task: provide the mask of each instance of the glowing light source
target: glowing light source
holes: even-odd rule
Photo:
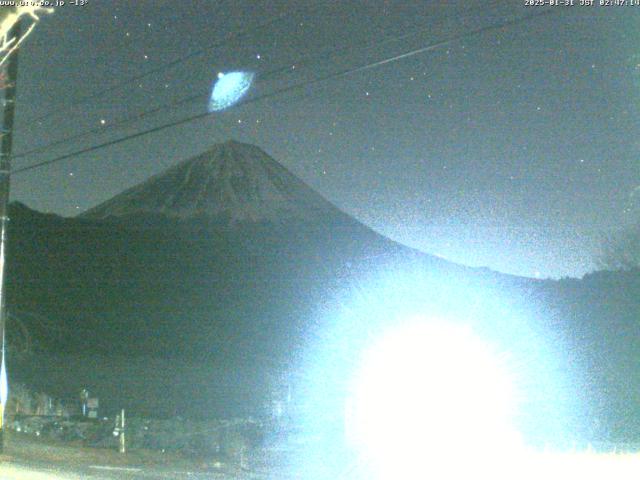
[[[561,448],[573,439],[586,410],[576,387],[568,378],[562,345],[541,322],[543,315],[535,302],[490,283],[455,274],[437,264],[423,265],[391,258],[372,261],[336,294],[336,300],[319,308],[317,325],[303,359],[304,370],[298,389],[301,400],[300,422],[310,439],[304,458],[291,468],[298,478],[351,478],[344,472],[358,472],[354,478],[388,479],[439,478],[491,478],[498,479],[527,478],[527,463],[537,461],[536,448]],[[326,458],[334,459],[335,468],[327,472]]]
[[[220,111],[230,107],[238,102],[249,90],[254,80],[255,74],[251,72],[239,72],[218,73],[217,78],[213,85],[212,91],[209,103],[209,112]]]
[[[381,478],[397,478],[401,466],[403,478],[421,478],[434,473],[439,478],[457,478],[441,475],[445,472],[461,474],[460,455],[464,456],[467,462],[463,467],[478,469],[480,463],[485,464],[505,455],[518,455],[522,451],[520,439],[513,422],[515,407],[514,385],[506,366],[484,341],[469,328],[441,321],[420,320],[411,322],[384,335],[366,351],[355,377],[354,388],[346,412],[346,430],[351,442],[363,455]]]
[[[38,5],[41,2],[31,2],[35,5],[12,7],[3,7],[0,13],[0,65],[4,64],[8,58],[32,32],[40,18],[38,13],[52,13],[54,8],[45,8]],[[30,17],[33,21],[27,30],[18,38],[10,36],[11,31],[15,24],[25,16]],[[30,2],[22,2],[26,4]]]

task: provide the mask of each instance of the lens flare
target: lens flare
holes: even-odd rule
[[[405,478],[422,478],[426,475],[442,475],[444,470],[453,473],[460,466],[457,460],[462,455],[478,469],[478,462],[486,463],[509,452],[521,451],[521,442],[513,421],[516,394],[507,367],[485,342],[469,328],[442,321],[416,320],[384,335],[366,351],[355,377],[353,393],[346,411],[347,432],[353,445],[359,449],[382,478],[395,478],[401,465],[405,471]]]
[[[251,72],[246,72],[236,71],[238,72],[219,73],[213,85],[208,108],[210,112],[219,111],[229,108],[238,102],[249,90],[254,80],[255,74]]]
[[[0,65],[4,64],[10,56],[32,32],[36,25],[40,20],[39,13],[52,13],[54,8],[45,8],[39,4],[43,2],[19,2],[26,4],[24,5],[11,7],[7,6],[0,8]],[[33,21],[26,31],[19,38],[11,36],[12,28],[24,17],[30,17]],[[34,5],[26,5],[28,3]]]

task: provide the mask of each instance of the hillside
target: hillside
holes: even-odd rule
[[[411,249],[383,237],[333,206],[258,148],[230,141],[173,167],[74,219],[42,214],[20,204],[11,205],[8,290],[10,311],[30,331],[36,356],[13,359],[10,374],[56,395],[73,398],[78,390],[87,385],[101,397],[106,410],[126,407],[146,414],[208,416],[258,412],[270,394],[271,378],[289,369],[305,370],[306,381],[316,381],[314,369],[322,376],[347,366],[380,318],[387,322],[411,308],[434,315],[441,314],[473,322],[499,340],[525,374],[532,416],[526,423],[534,431],[539,417],[553,424],[554,435],[578,435],[588,438],[640,439],[640,272],[602,272],[580,280],[540,281],[460,266]],[[307,369],[308,351],[318,346],[335,354],[338,364]],[[344,312],[355,300],[368,308],[345,320]],[[14,339],[20,330],[10,324],[9,335]],[[391,279],[382,289],[376,278]]]

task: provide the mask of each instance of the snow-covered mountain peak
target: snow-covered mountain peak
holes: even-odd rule
[[[289,220],[303,220],[314,221],[329,214],[342,214],[336,208],[257,146],[233,141],[215,145],[202,154],[181,162],[93,208],[83,213],[81,217],[99,219],[111,217],[125,217],[149,214],[160,214],[168,217],[184,219],[199,217],[221,218],[232,223]]]

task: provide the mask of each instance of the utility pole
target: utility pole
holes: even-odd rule
[[[0,453],[4,451],[5,428],[4,415],[8,393],[8,379],[6,369],[6,340],[5,330],[7,317],[6,304],[6,260],[8,217],[8,210],[10,187],[11,163],[13,132],[15,108],[17,72],[18,64],[18,49],[9,56],[6,72],[3,104],[3,120],[0,144],[0,330],[1,352],[0,377]],[[9,38],[21,39],[21,23],[19,19],[10,31]]]
[[[127,452],[126,445],[126,439],[125,432],[126,428],[125,417],[125,409],[121,409],[121,413],[116,416],[115,420],[115,424],[114,435],[117,435],[119,440],[119,453],[124,454]]]

